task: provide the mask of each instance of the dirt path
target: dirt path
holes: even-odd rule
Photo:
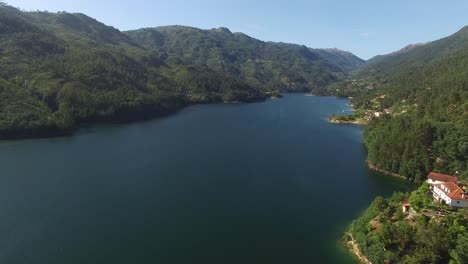
[[[353,237],[352,234],[348,233],[347,235],[350,239],[351,240],[347,241],[347,245],[350,251],[359,259],[361,263],[366,264],[372,264],[367,258],[367,257],[363,255],[359,248],[359,247]]]

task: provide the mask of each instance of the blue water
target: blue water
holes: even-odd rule
[[[36,263],[40,264],[91,263],[356,263],[338,242],[347,225],[363,211],[377,194],[387,196],[394,191],[407,189],[405,181],[372,173],[366,169],[361,126],[329,124],[326,119],[330,114],[350,111],[346,100],[329,97],[311,97],[300,94],[290,94],[279,100],[270,100],[262,103],[229,105],[225,104],[193,106],[167,118],[125,125],[83,127],[76,136],[63,138],[0,142],[0,263]]]

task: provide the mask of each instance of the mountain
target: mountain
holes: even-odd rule
[[[262,100],[278,91],[308,91],[321,88],[345,76],[350,69],[363,62],[356,57],[343,52],[322,56],[314,50],[298,45],[266,43],[240,33],[232,33],[226,28],[207,30],[184,27],[162,27],[157,30],[140,30],[132,32],[122,32],[83,14],[36,12],[24,12],[5,4],[0,5],[0,139],[11,138],[52,136],[72,133],[82,122],[120,122],[147,118],[167,114],[190,104],[229,101],[248,101]]]
[[[411,51],[415,48],[425,45],[427,43],[418,43],[416,44],[410,44],[399,50],[385,55],[378,55],[366,61],[365,64],[366,66],[370,65],[375,64],[381,61],[394,56],[403,55]]]
[[[198,65],[205,65],[223,75],[241,79],[255,86],[269,87],[275,89],[294,91],[309,91],[318,88],[322,88],[331,83],[341,79],[351,70],[363,64],[364,61],[350,53],[334,49],[313,49],[300,45],[259,41],[242,33],[232,33],[228,28],[221,28],[206,30],[183,26],[164,26],[166,27],[149,28],[123,32],[131,39],[148,49],[166,53],[172,59],[178,59]]]
[[[365,64],[365,61],[357,57],[353,54],[347,51],[345,51],[338,49],[335,48],[331,49],[314,49],[315,52],[319,53],[321,57],[331,62],[346,72],[349,72],[358,68]]]
[[[381,169],[400,174],[420,181],[432,170],[443,173],[456,175],[468,181],[468,30],[466,26],[451,36],[422,45],[415,46],[372,60],[353,73],[346,81],[335,84],[330,88],[343,95],[354,95],[353,103],[356,108],[378,112],[389,112],[390,114],[374,119],[365,132],[364,139],[369,152],[368,160]]]

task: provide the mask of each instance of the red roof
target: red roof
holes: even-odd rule
[[[451,198],[451,199],[458,200],[468,199],[464,193],[464,191],[456,184],[452,182],[447,182],[445,183],[439,184],[437,187],[444,192],[447,196]],[[447,192],[446,190],[447,188]]]
[[[450,182],[454,183],[458,182],[458,178],[453,176],[442,174],[434,172],[430,172],[428,176],[426,177],[429,179],[436,181],[446,182]]]

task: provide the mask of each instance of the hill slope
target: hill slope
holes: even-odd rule
[[[293,65],[274,61],[257,61],[262,51],[257,49],[258,45],[271,46],[242,34],[232,34],[225,30],[212,31],[209,35],[215,35],[192,44],[204,30],[192,29],[173,41],[165,37],[160,42],[173,45],[173,49],[159,48],[157,41],[151,42],[155,47],[119,31],[83,14],[36,12],[25,12],[1,3],[0,13],[0,139],[58,135],[70,133],[82,122],[127,121],[167,114],[188,104],[228,101],[249,101],[265,99],[273,90],[284,89],[284,83],[296,82],[302,85],[291,85],[284,90],[295,90],[296,86],[303,90],[310,90],[343,77],[346,69],[359,62],[347,62],[355,59],[350,55],[334,64],[322,58],[313,60],[313,66],[307,66],[307,80],[302,79],[301,64],[312,65],[305,57],[298,57],[293,72],[289,68]],[[309,54],[309,48],[297,46],[290,50],[273,47],[268,52],[269,56],[287,59],[295,50]],[[232,50],[241,51],[242,56],[238,57],[218,47],[218,42],[226,43]],[[186,47],[179,46],[178,42],[191,43],[189,51],[198,56],[188,56]],[[240,74],[249,70],[256,74]],[[273,71],[266,70],[270,67],[280,70]],[[245,66],[237,69],[237,63]],[[277,73],[281,78],[273,77]]]
[[[430,170],[457,175],[468,180],[468,26],[448,37],[422,45],[417,46],[372,60],[354,73],[348,80],[332,86],[338,93],[357,96],[353,101],[355,107],[373,111],[387,111],[391,113],[375,119],[365,132],[365,143],[369,152],[369,161],[382,169],[408,176],[413,179],[422,180]]]
[[[293,44],[266,42],[255,39],[241,33],[233,33],[225,28],[206,30],[182,26],[168,26],[164,27],[150,28],[124,32],[124,33],[136,42],[149,49],[167,53],[170,58],[178,59],[199,65],[206,65],[211,69],[223,75],[241,79],[255,86],[260,86],[292,91],[308,91],[321,88],[344,77],[347,72],[361,65],[363,61],[350,53],[338,50],[329,50],[311,49],[307,47]]]

